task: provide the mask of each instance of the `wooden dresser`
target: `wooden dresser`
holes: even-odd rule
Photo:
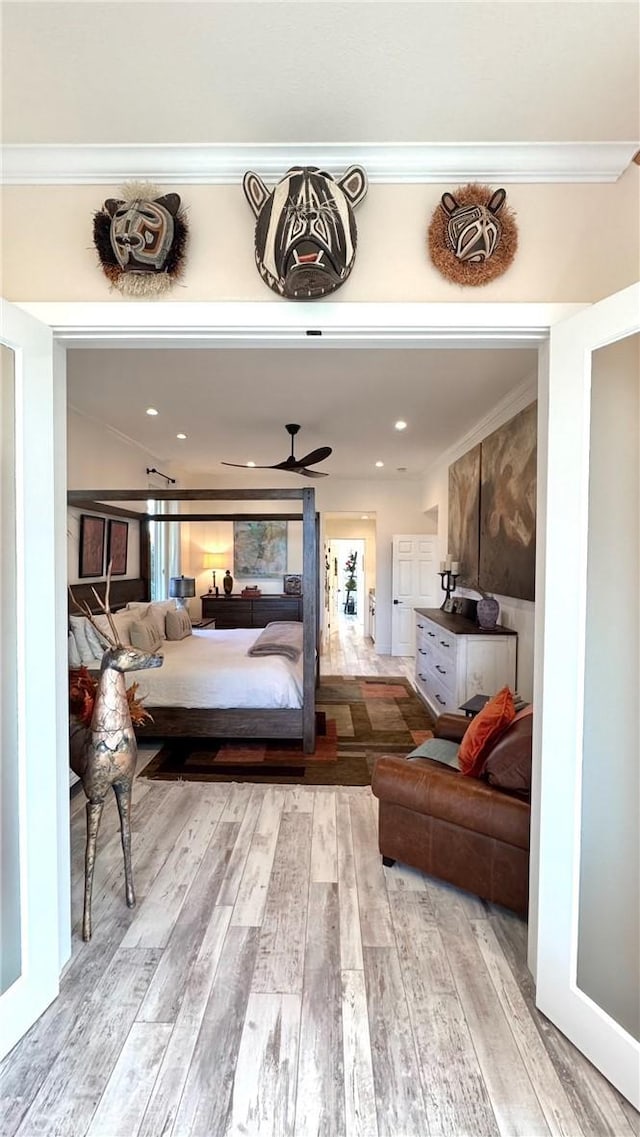
[[[476,694],[492,695],[506,684],[515,691],[517,635],[515,631],[497,625],[494,630],[486,631],[464,616],[445,613],[438,609],[416,609],[416,684],[418,692],[434,715],[446,712],[459,713],[460,705]]]
[[[301,596],[278,595],[264,595],[258,598],[244,598],[240,596],[216,597],[213,593],[200,596],[202,608],[202,619],[215,619],[216,629],[263,627],[273,621],[301,621],[303,616],[303,602]]]

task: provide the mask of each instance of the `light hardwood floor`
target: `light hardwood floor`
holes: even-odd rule
[[[526,926],[518,917],[402,866],[383,869],[377,849],[377,805],[368,788],[300,787],[139,781],[134,788],[133,839],[137,908],[125,908],[117,811],[108,803],[100,836],[94,895],[94,939],[86,945],[79,939],[84,843],[83,797],[73,800],[72,833],[74,941],[60,996],[5,1061],[0,1080],[0,1132],[6,1137],[242,1137],[255,1134],[277,1137],[544,1137],[630,1137],[638,1132],[636,1112],[534,1008],[531,979],[525,965]],[[367,649],[352,636],[348,644],[333,644],[322,670],[334,674],[342,653],[348,673],[365,673]],[[401,673],[392,660],[368,659],[383,674]]]

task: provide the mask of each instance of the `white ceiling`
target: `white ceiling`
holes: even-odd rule
[[[233,475],[235,482],[265,484],[263,471],[228,471],[219,462],[273,464],[289,456],[290,441],[283,424],[295,421],[301,425],[294,452],[299,457],[320,446],[331,445],[334,454],[317,468],[338,478],[417,478],[443,451],[458,441],[502,400],[536,374],[536,351],[523,349],[487,350],[419,349],[333,349],[310,346],[304,349],[69,350],[68,355],[68,398],[73,407],[129,437],[162,462],[173,463],[192,474]],[[393,428],[397,419],[407,420],[408,428],[400,433]],[[151,405],[160,413],[153,418],[145,413]],[[182,442],[175,437],[180,430],[189,436]]]
[[[19,2],[2,3],[3,138],[6,143],[205,143],[218,144],[512,142],[576,142],[635,139],[640,136],[638,28],[640,8],[637,2],[538,2],[383,2],[200,2]],[[327,444],[335,449],[323,469],[343,477],[415,477],[536,369],[533,351],[336,350],[69,351],[70,403],[144,445],[152,455],[195,472],[224,473],[220,459],[274,463],[289,453],[284,422],[301,422],[296,454]],[[403,435],[392,429],[398,416],[410,423]],[[161,412],[154,420],[143,413],[150,403]],[[237,474],[264,485],[264,475]],[[190,435],[185,443],[175,440],[178,429]]]
[[[198,2],[36,2],[21,0],[2,4],[3,135],[5,143],[219,143],[560,141],[629,140],[639,138],[639,7],[636,0],[509,2],[353,2]]]

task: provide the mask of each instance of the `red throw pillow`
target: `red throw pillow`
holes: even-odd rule
[[[516,713],[512,693],[506,685],[490,699],[485,706],[472,720],[463,737],[458,754],[459,768],[464,775],[479,777],[488,750],[502,732],[513,721]]]

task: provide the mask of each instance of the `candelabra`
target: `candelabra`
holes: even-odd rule
[[[441,606],[441,610],[448,610],[448,606],[451,595],[455,590],[456,584],[459,574],[459,562],[447,560],[446,562],[442,561],[439,573],[441,580],[441,587],[445,594],[445,598]]]

